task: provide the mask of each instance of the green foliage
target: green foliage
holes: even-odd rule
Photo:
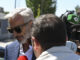
[[[35,17],[36,17],[42,14],[52,13],[55,14],[56,8],[56,0],[51,1],[53,0],[26,0],[26,5],[32,9]]]

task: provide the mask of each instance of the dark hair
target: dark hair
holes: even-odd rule
[[[52,14],[46,14],[44,15],[39,16],[41,17],[36,18],[34,22],[33,23],[32,32],[32,36],[33,36],[37,39],[40,44],[43,50],[44,49],[45,50],[51,48],[49,47],[57,46],[61,46],[65,45],[66,39],[66,31],[64,22],[61,20],[59,20],[61,19],[56,16]]]

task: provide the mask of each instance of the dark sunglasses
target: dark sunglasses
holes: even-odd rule
[[[28,21],[27,23],[20,25],[14,28],[9,28],[7,29],[10,33],[14,33],[12,32],[14,31],[18,33],[21,33],[23,31],[21,30],[22,26],[23,26],[29,23]]]
[[[21,33],[21,28],[20,27],[16,27],[12,29],[8,28],[8,30],[10,33],[14,33],[12,32],[15,31],[18,33]]]

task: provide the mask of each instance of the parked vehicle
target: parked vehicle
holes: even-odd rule
[[[3,60],[4,58],[4,54],[5,48],[4,48],[0,46],[0,60]]]

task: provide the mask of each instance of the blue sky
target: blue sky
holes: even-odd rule
[[[75,10],[75,8],[78,4],[80,7],[80,0],[57,0],[57,6],[56,15],[60,16],[62,14],[67,10]],[[3,7],[4,9],[4,11],[9,11],[9,12],[13,10],[15,8],[14,3],[15,5],[15,0],[0,0],[0,7]],[[16,6],[17,8],[20,7],[18,8],[22,7],[26,7],[26,5],[25,0],[16,0],[17,2],[16,1],[17,4]]]
[[[80,0],[57,0],[57,8],[56,15],[58,15],[59,16],[67,10],[75,10],[75,8],[78,4],[80,7]]]
[[[15,6],[15,0],[0,0],[0,7],[3,7],[4,9],[4,11],[10,11],[14,10]],[[26,7],[26,5],[25,0],[16,0],[16,6],[17,8],[20,7],[18,8],[22,7]]]

